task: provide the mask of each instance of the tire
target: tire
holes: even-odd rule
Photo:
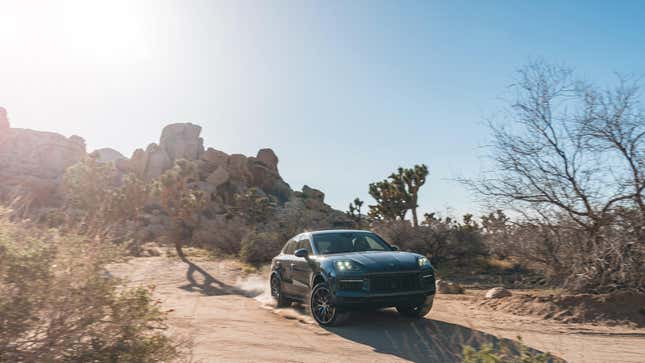
[[[434,296],[428,296],[423,304],[410,306],[397,306],[396,308],[399,313],[407,317],[416,318],[422,318],[428,314],[431,310],[433,305]]]
[[[273,274],[270,281],[271,289],[271,294],[273,298],[276,303],[276,307],[280,308],[287,307],[291,305],[291,301],[285,297],[282,292],[281,285],[281,281],[277,274]]]
[[[331,291],[326,283],[318,283],[313,289],[310,295],[309,304],[310,311],[312,316],[317,323],[322,326],[336,326],[341,324],[349,318],[349,313],[340,311],[331,303],[331,298],[332,296]]]

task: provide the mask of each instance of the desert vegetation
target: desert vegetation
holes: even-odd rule
[[[124,256],[118,248],[76,234],[62,234],[58,231],[43,229],[38,225],[7,223],[4,210],[0,222],[0,337],[0,362],[77,362],[81,361],[104,362],[157,362],[179,358],[180,345],[165,334],[165,313],[152,297],[150,290],[145,288],[122,289],[119,281],[111,277],[104,268],[106,264]]]
[[[464,363],[497,363],[501,362],[516,363],[541,363],[561,361],[560,359],[555,359],[547,353],[542,353],[531,351],[531,349],[522,344],[522,338],[518,337],[519,343],[512,346],[503,342],[496,345],[492,344],[485,344],[478,348],[470,346],[466,346],[463,351]]]

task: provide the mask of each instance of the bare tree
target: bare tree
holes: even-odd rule
[[[621,79],[617,87],[608,91],[600,91],[591,85],[575,80],[570,69],[535,61],[519,71],[519,77],[514,87],[517,94],[509,109],[510,123],[505,125],[489,124],[493,134],[492,157],[495,168],[478,180],[466,182],[490,204],[512,208],[521,213],[527,220],[558,229],[575,229],[576,233],[567,235],[569,239],[576,238],[577,258],[570,262],[572,280],[576,286],[585,289],[589,286],[637,286],[642,252],[644,242],[645,208],[643,197],[645,169],[644,153],[645,117],[639,107],[638,85]],[[612,238],[620,228],[616,225],[619,212],[626,209],[639,211],[638,218],[630,220],[627,232],[618,238]],[[620,260],[623,266],[611,266]]]

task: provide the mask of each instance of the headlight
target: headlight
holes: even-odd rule
[[[418,264],[420,268],[427,268],[431,267],[431,265],[429,261],[426,257],[421,257],[419,258],[418,259]]]
[[[343,272],[346,271],[359,271],[361,267],[357,264],[351,261],[335,261],[334,265],[337,271]]]

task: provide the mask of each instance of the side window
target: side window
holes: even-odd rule
[[[292,240],[289,240],[285,246],[283,250],[283,253],[286,254],[293,255],[296,249],[297,244],[296,241]]]
[[[303,239],[299,241],[299,245],[298,247],[299,249],[303,248],[308,250],[309,254],[313,254],[313,252],[310,241],[309,239],[303,238]]]

